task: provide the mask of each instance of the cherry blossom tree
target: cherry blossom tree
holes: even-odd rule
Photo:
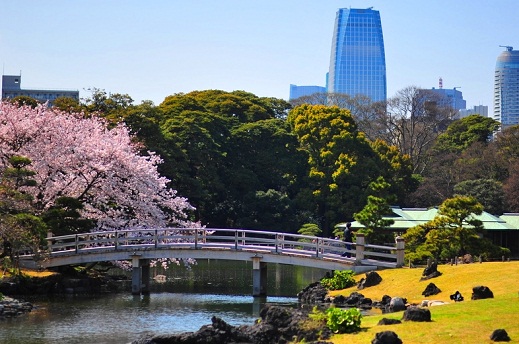
[[[4,169],[12,156],[25,156],[33,162],[30,167],[35,173],[36,187],[27,188],[26,192],[31,193],[38,211],[42,212],[51,207],[59,197],[71,197],[83,202],[82,216],[96,221],[97,230],[104,230],[143,227],[184,227],[197,225],[189,221],[189,212],[194,209],[185,198],[177,196],[176,191],[170,188],[168,179],[159,175],[156,167],[163,161],[151,151],[145,156],[139,154],[139,147],[125,126],[121,124],[109,129],[104,120],[94,115],[85,116],[79,113],[67,113],[41,104],[33,108],[26,106],[20,106],[7,102],[0,102],[0,169]]]

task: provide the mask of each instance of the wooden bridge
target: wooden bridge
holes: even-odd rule
[[[266,295],[267,263],[276,263],[305,266],[330,270],[343,270],[348,269],[360,273],[381,268],[390,268],[401,267],[404,262],[404,239],[397,238],[395,246],[366,245],[363,234],[357,234],[355,243],[348,249],[343,241],[318,237],[275,232],[238,229],[178,228],[159,228],[157,229],[140,229],[93,232],[61,236],[48,236],[47,241],[47,250],[42,260],[35,261],[33,255],[20,256],[20,264],[26,267],[43,268],[111,261],[132,260],[132,294],[149,293],[150,267],[150,260],[163,258],[240,260],[253,262],[253,296]],[[352,257],[341,257],[345,252]]]

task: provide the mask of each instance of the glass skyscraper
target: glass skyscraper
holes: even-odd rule
[[[498,57],[496,62],[494,88],[494,114],[493,118],[501,123],[501,128],[503,129],[509,126],[519,124],[519,50],[513,50],[513,47],[508,46]]]
[[[369,8],[367,9],[339,9],[336,16],[331,52],[330,66],[328,80],[328,92],[346,94],[353,96],[360,94],[370,97],[372,101],[385,101],[387,96],[385,55],[381,21],[379,12]]]

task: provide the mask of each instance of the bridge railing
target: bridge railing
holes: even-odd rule
[[[325,259],[345,259],[356,261],[374,260],[387,262],[389,266],[393,265],[398,266],[403,265],[403,245],[387,246],[365,244],[363,236],[358,233],[356,242],[350,244],[351,248],[347,249],[345,243],[340,240],[295,234],[254,230],[238,229],[180,228],[159,228],[155,229],[138,229],[95,232],[58,236],[50,236],[47,239],[50,256],[87,253],[97,251],[117,250],[172,249],[211,249],[251,251],[303,256]],[[352,258],[342,258],[343,253],[348,253]]]

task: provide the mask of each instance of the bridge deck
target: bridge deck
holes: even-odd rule
[[[397,267],[403,265],[397,251],[404,248],[375,245],[365,245],[361,242],[352,243],[352,249],[347,250],[343,241],[318,237],[284,233],[237,229],[181,228],[183,229],[160,228],[158,229],[142,229],[85,233],[47,238],[48,248],[47,258],[38,264],[42,267],[49,267],[107,261],[128,260],[135,256],[139,256],[144,259],[175,258],[249,260],[253,257],[260,257],[263,262],[290,264],[334,270],[352,269],[359,272],[384,267]],[[31,257],[27,256],[21,262],[27,265]],[[352,258],[341,257],[346,251]]]

